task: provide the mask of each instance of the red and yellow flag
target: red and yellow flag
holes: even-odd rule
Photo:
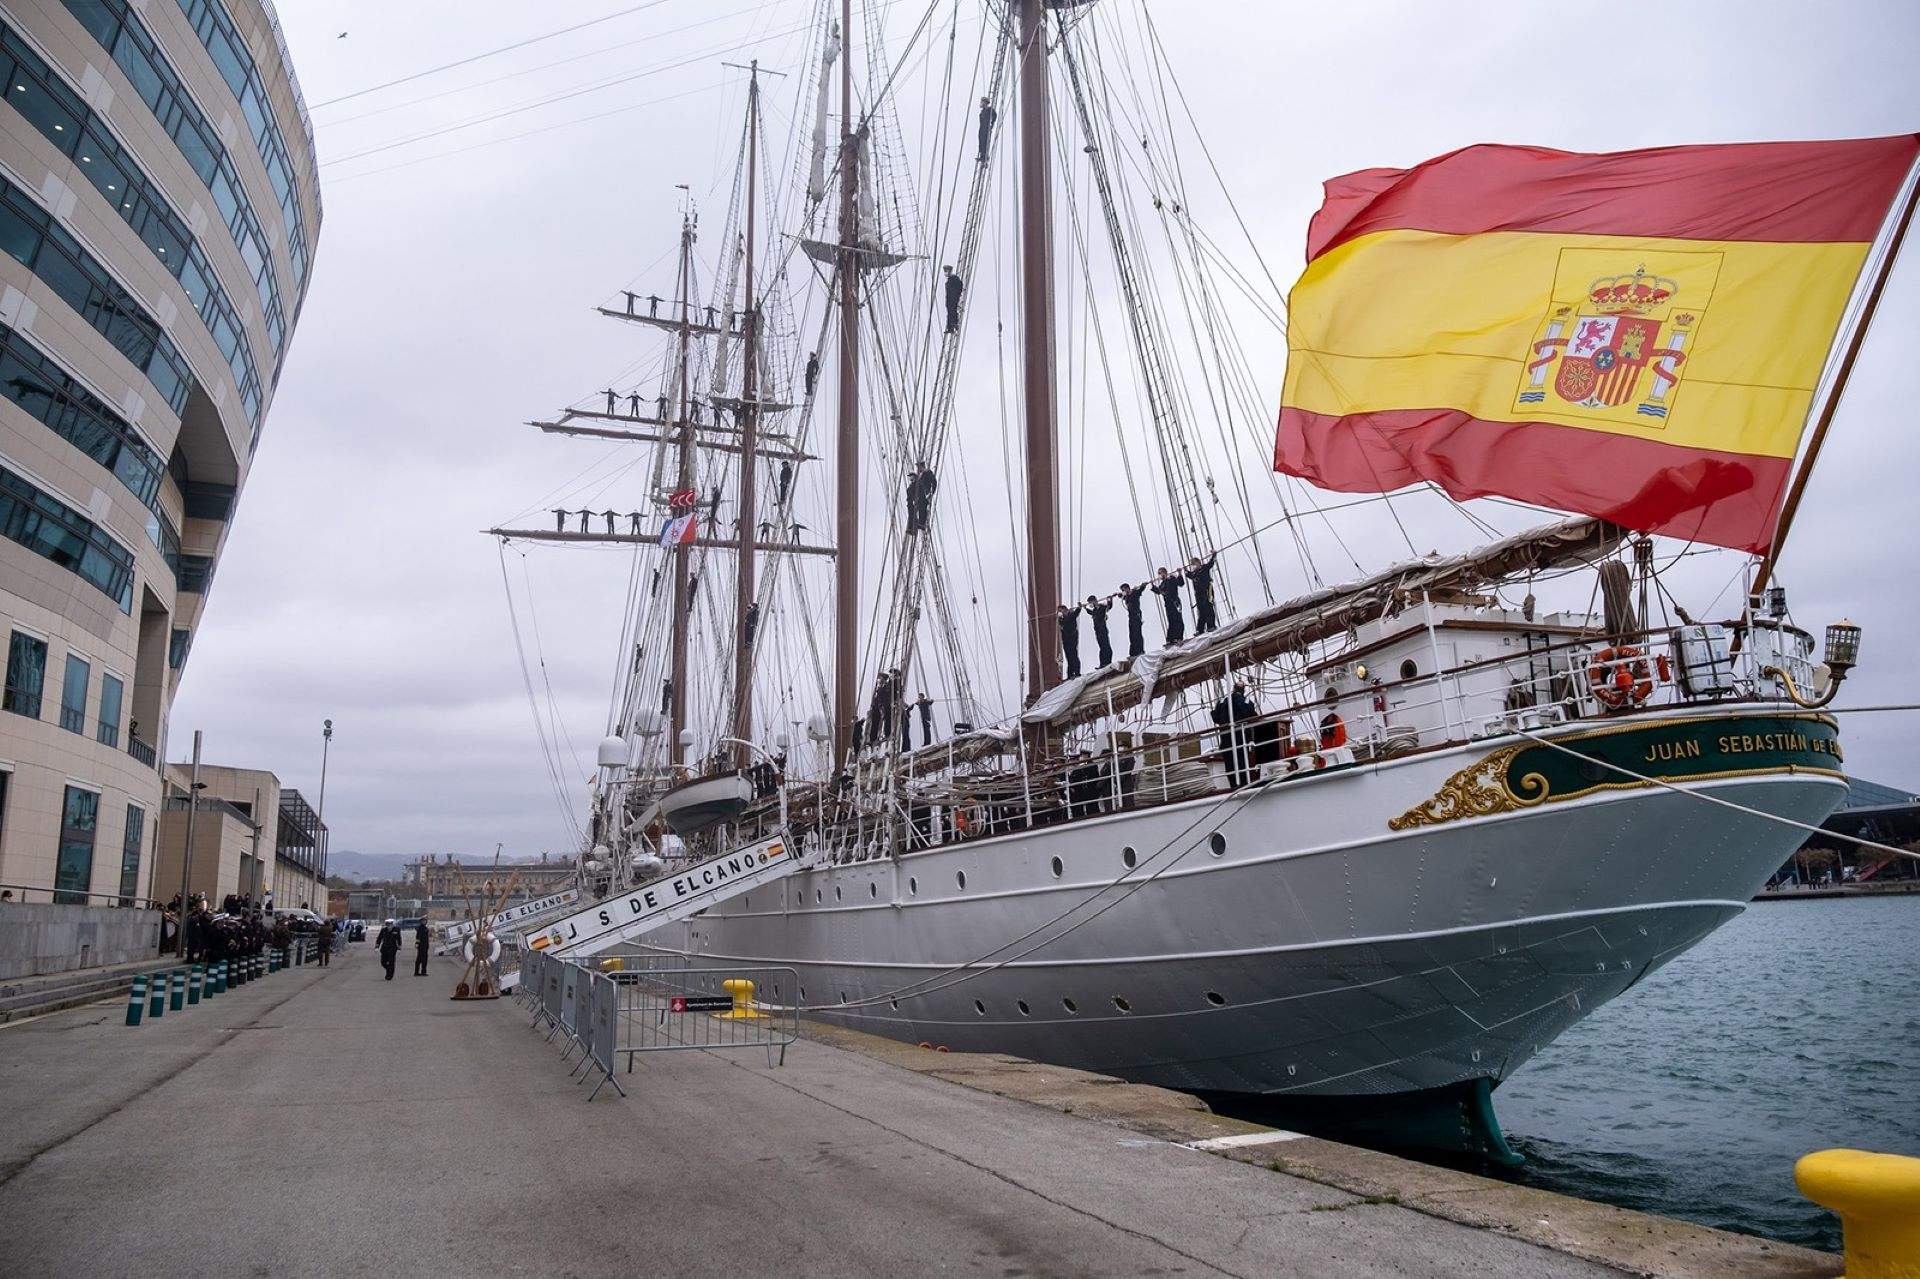
[[[1460,499],[1496,494],[1609,519],[1628,527],[1760,552],[1766,550],[1820,373],[1871,245],[1920,150],[1920,137],[1679,147],[1596,155],[1493,145],[1472,146],[1406,170],[1369,169],[1332,180],[1308,234],[1308,266],[1289,297],[1289,354],[1274,466],[1332,490],[1378,493],[1428,479]]]

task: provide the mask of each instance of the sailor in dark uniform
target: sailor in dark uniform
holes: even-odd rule
[[[1142,609],[1142,597],[1147,589],[1145,584],[1131,587],[1123,583],[1117,593],[1126,613],[1128,636],[1128,660],[1141,656],[1145,651]]]
[[[1081,606],[1068,607],[1062,604],[1058,611],[1058,625],[1067,679],[1077,678],[1080,673],[1079,650],[1079,621],[1082,610]]]
[[[1104,668],[1113,662],[1112,649],[1108,626],[1108,616],[1112,607],[1112,596],[1102,598],[1090,595],[1084,606],[1086,612],[1092,620],[1100,667]]]
[[[1217,621],[1213,596],[1212,576],[1218,552],[1213,552],[1204,561],[1197,557],[1191,559],[1184,573],[1192,588],[1196,615],[1195,634],[1204,634],[1217,628]]]
[[[1162,600],[1165,624],[1165,645],[1171,646],[1182,642],[1185,634],[1184,605],[1180,590],[1185,580],[1184,574],[1169,575],[1163,566],[1158,571],[1158,575],[1151,588]]]

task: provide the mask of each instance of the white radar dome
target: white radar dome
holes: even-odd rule
[[[609,768],[624,766],[628,760],[629,753],[626,741],[617,735],[610,735],[602,739],[598,749],[598,763],[600,767]]]

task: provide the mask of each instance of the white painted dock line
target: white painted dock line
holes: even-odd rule
[[[1189,1148],[1202,1151],[1219,1151],[1301,1139],[1305,1134],[1283,1130],[1262,1131],[1198,1140],[1186,1143]]]

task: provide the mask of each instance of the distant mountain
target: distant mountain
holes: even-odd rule
[[[403,853],[371,854],[348,850],[332,850],[329,855],[329,873],[357,880],[396,880],[402,877],[405,863],[418,859],[418,854]],[[465,867],[476,868],[492,865],[492,854],[476,855],[454,854]],[[502,864],[523,864],[539,862],[539,855],[518,858],[502,857]],[[446,854],[435,854],[443,859]]]
[[[404,863],[414,859],[410,854],[370,854],[337,849],[329,851],[328,864],[329,873],[360,880],[375,880],[396,879],[401,876]]]

